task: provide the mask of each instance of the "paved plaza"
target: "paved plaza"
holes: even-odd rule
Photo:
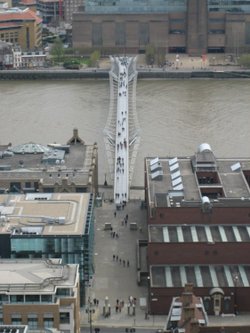
[[[146,307],[140,307],[140,299],[147,299],[147,290],[146,286],[138,286],[137,281],[136,250],[136,243],[138,239],[146,239],[147,234],[146,217],[146,209],[141,207],[141,200],[143,200],[143,191],[131,191],[132,200],[124,207],[124,210],[116,211],[115,217],[115,205],[112,201],[112,190],[106,189],[103,199],[102,207],[97,207],[95,211],[96,220],[95,225],[95,248],[94,252],[95,268],[95,274],[91,282],[87,291],[87,300],[89,296],[93,304],[94,298],[99,301],[98,306],[93,305],[94,312],[92,316],[92,320],[93,328],[100,327],[150,328],[154,331],[165,328],[166,316],[157,316],[149,315],[147,319],[145,317]],[[246,325],[250,325],[250,318],[249,314],[243,314],[238,316],[209,316],[209,324],[218,327],[237,324]],[[89,316],[86,312],[87,305],[82,311],[81,316],[81,325],[84,327],[89,327]],[[129,297],[136,298],[135,315],[133,315],[132,311],[128,314]],[[107,317],[104,316],[103,309],[106,297],[110,306],[111,315]],[[124,301],[124,306],[120,309],[116,311],[116,304],[117,300]],[[130,230],[129,223],[137,223],[138,230]],[[112,231],[108,230],[104,230],[105,223],[111,223]],[[128,215],[127,226],[123,220]],[[112,232],[115,234],[114,238]]]
[[[125,206],[123,210],[115,211],[115,204],[108,199],[105,199],[101,207],[96,208],[95,213],[96,218],[95,233],[95,249],[94,253],[95,267],[95,275],[88,289],[88,296],[92,301],[95,299],[99,300],[99,305],[94,307],[95,311],[92,317],[93,321],[93,326],[136,327],[148,327],[163,328],[167,316],[156,316],[145,319],[146,307],[140,307],[140,298],[147,298],[147,291],[146,286],[138,286],[137,281],[136,252],[136,241],[139,239],[146,239],[147,232],[146,221],[146,212],[145,208],[141,208],[141,200],[137,199],[132,200]],[[128,314],[128,303],[131,296],[136,299],[135,306],[135,316],[130,308],[130,314]],[[111,314],[108,318],[103,315],[103,309],[105,302],[106,297],[110,306]],[[88,316],[85,311],[82,311],[82,325],[88,325]],[[130,230],[130,223],[137,223],[138,230]],[[108,230],[104,230],[105,223],[111,223],[112,231]],[[124,306],[117,311],[116,304],[118,299],[120,304],[124,302]],[[124,220],[127,214],[128,218],[127,224]]]

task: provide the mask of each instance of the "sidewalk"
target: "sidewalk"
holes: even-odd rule
[[[132,200],[125,206],[124,210],[116,211],[116,217],[114,216],[115,208],[115,204],[105,199],[102,207],[96,208],[95,213],[96,218],[95,233],[95,248],[94,252],[95,258],[95,275],[92,280],[88,289],[87,295],[91,300],[98,299],[100,304],[92,308],[96,310],[92,317],[93,326],[126,327],[142,327],[163,328],[166,320],[166,316],[150,316],[147,320],[145,317],[146,308],[140,308],[139,302],[141,298],[147,299],[147,291],[146,286],[137,286],[136,249],[136,243],[137,239],[146,239],[147,232],[146,221],[146,210],[141,208],[141,200]],[[136,298],[135,315],[132,315],[132,307],[131,314],[128,314],[128,305],[130,296]],[[102,314],[106,296],[110,305],[111,315],[107,318]],[[89,326],[88,315],[85,307],[81,314],[81,326]],[[105,223],[111,223],[113,232],[119,236],[114,238],[109,230],[104,230]],[[116,300],[124,301],[124,307],[116,312]],[[139,230],[130,230],[129,225],[130,222],[137,223]],[[128,215],[128,220],[127,227],[123,221],[126,215]],[[129,266],[126,264],[129,260]],[[116,255],[114,260],[113,255]],[[119,256],[117,261],[116,256]]]

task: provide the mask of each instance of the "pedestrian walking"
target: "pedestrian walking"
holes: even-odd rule
[[[114,217],[116,217],[116,210],[114,213]]]
[[[116,255],[116,261],[118,261],[118,255]]]
[[[123,265],[125,268],[125,260],[123,260]]]
[[[113,253],[113,261],[115,261],[115,255]]]
[[[127,260],[127,267],[129,267],[130,263],[129,264],[129,260]]]

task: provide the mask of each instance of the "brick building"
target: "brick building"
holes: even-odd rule
[[[229,52],[237,55],[248,50],[250,46],[250,1],[212,0],[169,0],[165,1],[143,0],[131,0],[128,7],[126,0],[109,1],[105,0],[86,0],[83,6],[73,14],[73,46],[82,48],[86,50],[99,49],[110,54],[110,52],[131,53],[144,53],[146,46],[150,44],[165,52],[178,53],[182,52],[194,56],[200,56],[207,53],[216,52]]]
[[[27,8],[21,9],[16,8],[14,9],[10,9],[6,11],[0,13],[0,40],[10,43],[14,45],[18,45],[24,50],[33,50],[41,47],[42,37],[42,19],[35,14],[32,10]]]
[[[197,296],[202,297],[206,311],[210,314],[232,313],[240,311],[249,311],[250,307],[249,297],[245,296],[250,293],[250,258],[245,255],[250,249],[250,159],[224,159],[216,158],[208,144],[202,144],[192,157],[150,158],[145,158],[145,195],[148,212],[148,246],[147,250],[149,294],[149,307],[152,313],[168,313],[172,297],[180,295],[186,283],[192,283],[194,287],[194,292]]]

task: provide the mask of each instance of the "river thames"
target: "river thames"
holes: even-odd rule
[[[223,80],[201,79],[191,80],[138,80],[137,87],[137,110],[141,139],[133,176],[132,185],[142,186],[144,173],[144,156],[188,156],[193,155],[200,143],[208,142],[217,157],[250,157],[250,80],[246,79]],[[73,80],[71,81],[16,81],[0,82],[0,144],[5,144],[10,142],[14,145],[20,143],[33,142],[45,144],[54,142],[65,143],[72,135],[73,128],[78,128],[80,137],[88,144],[98,143],[99,161],[99,183],[103,184],[106,172],[109,183],[108,165],[104,143],[103,130],[105,126],[109,110],[109,80]]]

